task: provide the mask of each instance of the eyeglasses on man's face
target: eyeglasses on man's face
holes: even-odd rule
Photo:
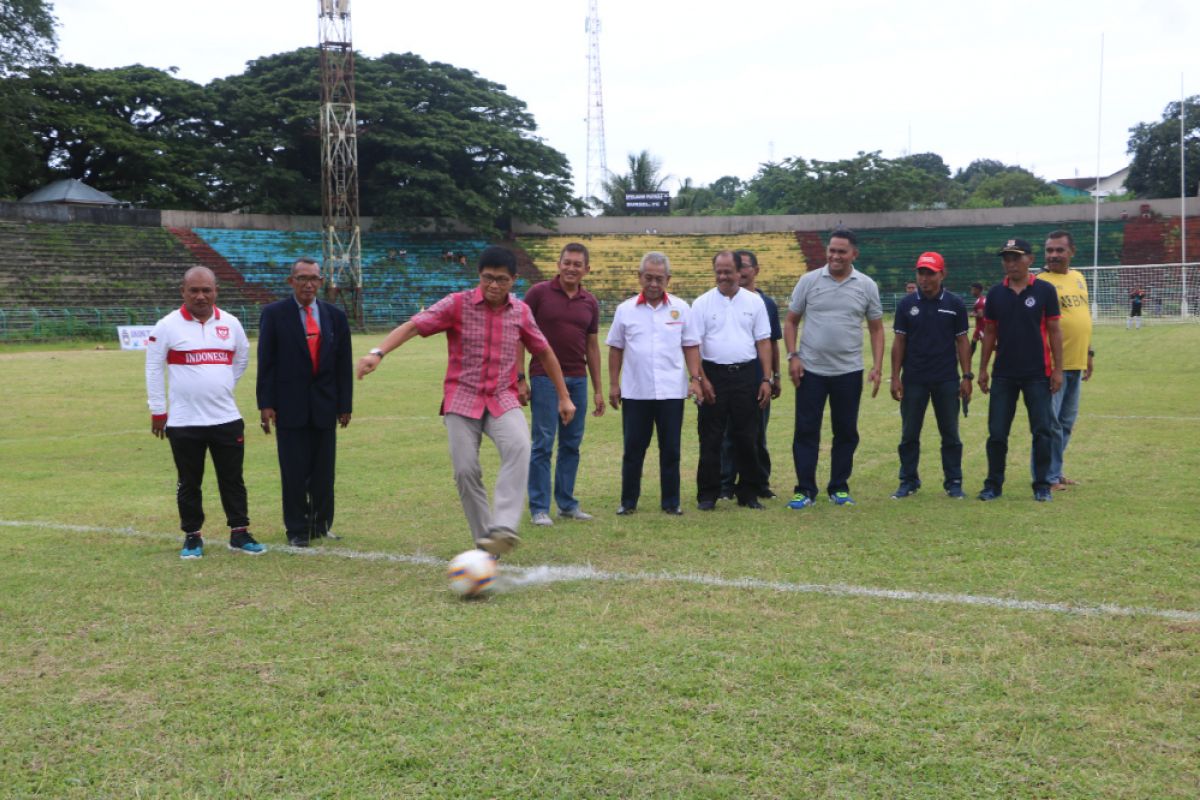
[[[480,273],[480,278],[483,283],[491,283],[500,286],[507,286],[513,282],[513,277],[506,274],[485,273]]]
[[[323,276],[300,275],[298,276],[293,276],[292,280],[298,283],[319,283],[323,281]]]

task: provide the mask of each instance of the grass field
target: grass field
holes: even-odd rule
[[[413,341],[358,387],[354,420],[339,441],[337,546],[295,553],[283,547],[274,442],[249,425],[246,472],[255,534],[274,549],[258,559],[229,552],[210,474],[208,552],[199,562],[181,562],[169,445],[149,435],[141,353],[61,347],[0,348],[0,720],[0,797],[71,797],[1184,798],[1200,797],[1200,537],[1196,482],[1200,467],[1200,326],[1168,325],[1136,331],[1104,326],[1097,332],[1097,375],[1086,388],[1067,471],[1082,483],[1044,506],[1029,497],[1024,412],[1018,412],[1005,497],[996,503],[954,502],[941,495],[931,418],[927,425],[923,492],[903,502],[887,499],[896,484],[897,405],[887,397],[864,400],[853,488],[858,507],[788,511],[781,496],[763,513],[728,507],[673,519],[656,513],[657,467],[651,450],[642,514],[617,518],[620,450],[619,415],[589,420],[578,494],[597,520],[522,531],[525,545],[505,561],[510,588],[483,602],[458,602],[446,589],[442,562],[470,544],[451,478],[438,408],[444,341]],[[791,394],[785,390],[769,428],[776,491],[790,494]],[[978,395],[963,426],[968,492],[976,492],[983,479],[986,401]],[[695,418],[685,420],[684,495],[694,492]],[[253,365],[237,392],[244,415],[254,421]],[[485,471],[494,475],[495,458],[485,441]],[[381,337],[357,340],[359,354]]]

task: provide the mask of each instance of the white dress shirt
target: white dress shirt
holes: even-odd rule
[[[695,300],[692,306],[692,315],[699,340],[701,358],[718,364],[738,364],[758,359],[756,342],[770,338],[770,326],[765,304],[759,294],[740,287],[732,299],[724,295],[715,287]]]
[[[685,399],[688,392],[688,380],[682,347],[698,345],[700,340],[693,330],[691,311],[688,304],[680,298],[665,293],[658,306],[651,306],[640,294],[621,303],[616,310],[606,341],[607,345],[623,350],[620,386],[622,399],[641,400]]]

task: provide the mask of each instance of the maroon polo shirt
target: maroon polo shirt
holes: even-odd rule
[[[565,377],[586,377],[587,335],[598,333],[599,310],[596,297],[581,286],[575,297],[568,297],[556,276],[551,280],[539,283],[530,288],[524,297],[524,301],[532,311],[536,322],[558,359]],[[530,375],[546,375],[541,362],[535,359],[530,366]]]

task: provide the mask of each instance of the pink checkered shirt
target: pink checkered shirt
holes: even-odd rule
[[[488,306],[480,289],[476,288],[447,296],[411,319],[422,337],[445,331],[447,335],[448,359],[441,414],[451,413],[474,419],[482,418],[485,412],[498,416],[519,406],[516,387],[517,363],[516,355],[518,340],[534,356],[547,348],[548,344],[526,304],[510,295],[507,303],[496,310]]]

